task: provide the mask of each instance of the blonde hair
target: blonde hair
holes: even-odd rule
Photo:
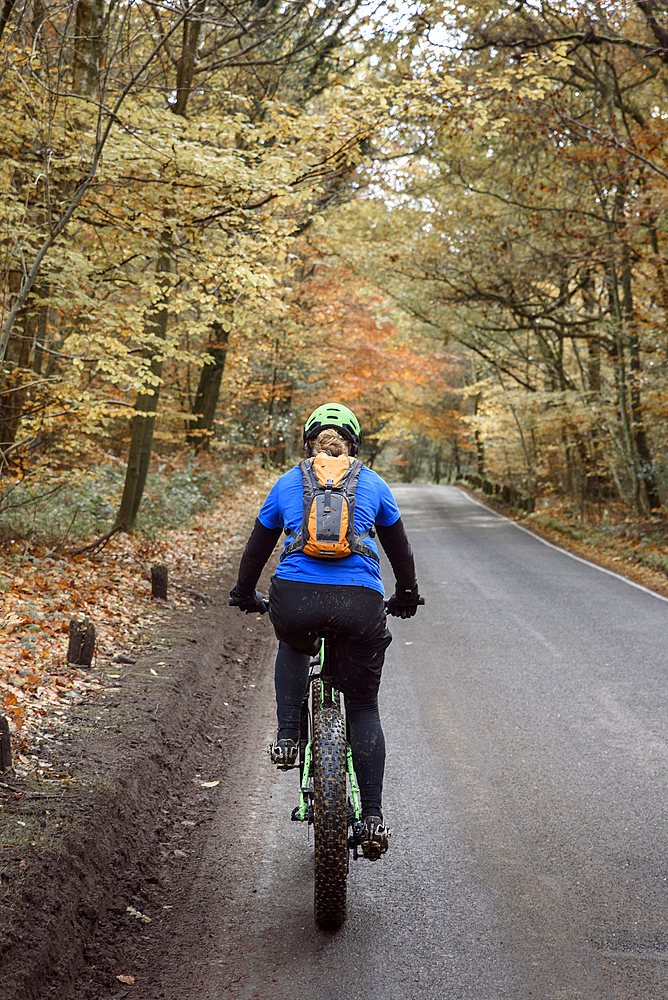
[[[331,428],[326,428],[309,441],[311,455],[314,456],[321,452],[326,452],[335,457],[342,454],[349,455],[350,451],[350,443],[345,439],[335,430]]]

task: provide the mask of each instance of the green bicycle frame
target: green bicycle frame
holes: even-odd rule
[[[305,750],[305,757],[302,781],[300,789],[299,821],[305,821],[308,817],[308,782],[310,777],[312,741],[309,741]]]
[[[310,777],[312,754],[312,741],[308,741],[305,751],[304,767],[300,789],[299,820],[304,822],[308,817],[308,782]],[[350,784],[354,817],[354,821],[359,821],[361,817],[361,800],[354,768],[351,746],[346,742],[346,758],[347,768]],[[321,671],[324,665],[325,642],[323,638],[320,645],[319,658]],[[320,692],[321,704],[324,708],[324,685],[320,684]]]
[[[350,745],[346,742],[346,751],[347,767],[351,790],[354,816],[354,820],[358,822],[361,818],[361,802],[358,784],[354,770],[352,752]]]

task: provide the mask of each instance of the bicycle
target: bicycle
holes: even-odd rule
[[[291,815],[292,820],[313,825],[315,842],[314,859],[314,915],[317,924],[324,929],[338,929],[346,918],[349,849],[353,849],[355,859],[361,846],[363,829],[360,799],[339,691],[333,686],[331,677],[329,639],[334,632],[322,632],[320,653],[312,659],[307,693],[302,703],[299,748],[300,802]]]
[[[336,930],[345,922],[347,904],[347,880],[351,850],[354,861],[363,856],[360,852],[364,831],[360,797],[344,714],[341,707],[341,693],[333,686],[330,659],[330,638],[335,634],[335,630],[322,630],[320,652],[311,661],[308,688],[301,708],[299,751],[300,801],[290,816],[293,821],[306,822],[314,827],[315,844],[314,859],[314,918],[322,929]],[[377,861],[379,853],[370,858]]]
[[[291,820],[314,826],[314,917],[320,928],[336,931],[345,921],[347,905],[347,882],[350,852],[355,860],[363,856],[360,852],[364,833],[360,797],[348,735],[345,716],[341,706],[341,694],[333,684],[330,657],[330,640],[337,630],[323,629],[320,635],[320,650],[311,660],[307,690],[301,707],[299,749],[300,802],[291,812]],[[380,857],[380,850],[376,856],[367,854],[373,861]],[[269,601],[264,600],[265,611],[269,612]],[[424,599],[420,598],[418,604],[424,605]]]

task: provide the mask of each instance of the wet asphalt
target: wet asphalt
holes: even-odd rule
[[[157,971],[151,999],[336,1000],[460,1000],[668,999],[668,601],[548,545],[450,486],[401,485],[394,488],[413,547],[426,606],[413,620],[390,622],[395,639],[387,654],[380,704],[388,750],[384,798],[385,815],[393,832],[389,854],[378,863],[351,862],[348,920],[336,934],[319,931],[312,920],[312,846],[302,825],[288,821],[298,796],[296,774],[273,774],[265,752],[275,724],[270,661],[258,682],[258,706],[230,768],[221,808],[181,919],[183,930],[164,969]]]

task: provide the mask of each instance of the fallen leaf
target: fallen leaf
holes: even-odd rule
[[[15,744],[15,760],[24,766],[32,763],[24,754],[34,734],[56,717],[63,719],[71,710],[73,688],[84,698],[102,690],[100,678],[92,677],[86,670],[63,664],[70,618],[86,615],[98,625],[97,655],[114,669],[117,663],[137,663],[134,650],[147,624],[154,625],[173,616],[157,613],[145,591],[145,582],[137,575],[136,562],[162,561],[169,564],[171,571],[181,578],[201,572],[204,558],[208,572],[216,572],[227,565],[232,553],[239,547],[252,523],[248,512],[255,509],[258,492],[266,492],[273,482],[263,473],[246,484],[235,483],[223,490],[217,504],[181,528],[168,530],[159,542],[147,542],[143,536],[115,538],[104,559],[87,560],[79,557],[45,558],[48,554],[39,538],[27,546],[9,541],[0,554],[0,584],[2,595],[0,613],[0,713],[6,715]],[[192,612],[192,597],[187,595],[172,597],[184,612]],[[150,676],[163,678],[155,668]],[[202,546],[203,533],[210,543]],[[159,661],[154,667],[167,665],[167,661]],[[119,653],[115,643],[128,651]],[[109,679],[118,679],[122,675],[110,674]]]
[[[135,977],[127,975],[117,975],[116,978],[121,982],[128,985],[131,985],[135,983]]]
[[[213,781],[200,781],[201,787],[208,788],[214,787],[221,783],[218,779]]]

